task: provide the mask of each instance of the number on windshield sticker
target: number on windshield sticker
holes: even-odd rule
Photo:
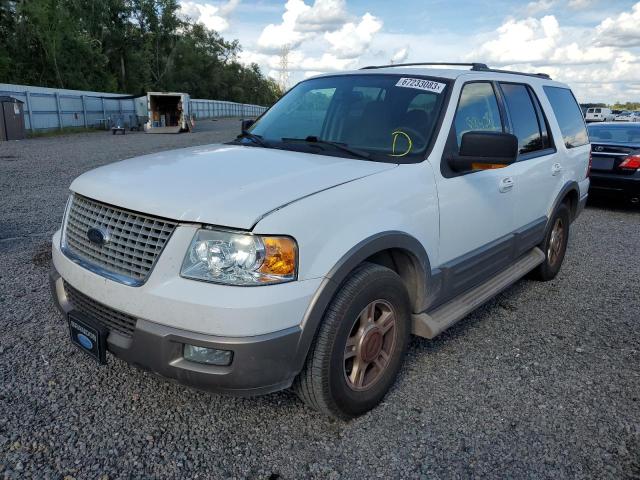
[[[429,80],[413,78],[406,78],[402,77],[397,83],[396,86],[398,87],[418,89],[437,93],[441,93],[445,89],[446,84]]]

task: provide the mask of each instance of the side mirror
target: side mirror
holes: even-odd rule
[[[506,166],[515,162],[518,154],[518,140],[515,135],[501,132],[472,131],[463,134],[460,147],[459,154],[453,156],[448,160],[451,168],[457,171],[466,171],[478,168],[497,168],[494,166]],[[479,164],[476,168],[475,164]]]
[[[247,131],[255,122],[256,121],[252,119],[249,119],[245,120],[241,120],[241,133],[243,133]]]

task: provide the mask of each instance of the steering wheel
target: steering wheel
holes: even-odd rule
[[[409,149],[404,152],[405,153],[397,154],[395,151],[391,154],[394,156],[403,156],[409,154],[416,144],[422,146],[426,145],[427,141],[424,135],[415,129],[411,127],[405,126],[400,126],[393,129],[391,134],[392,136],[392,144],[394,147],[398,138],[405,138],[409,143]]]

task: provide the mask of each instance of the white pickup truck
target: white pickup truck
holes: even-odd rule
[[[586,203],[590,149],[582,114],[569,87],[544,75],[497,71],[479,63],[457,70],[429,64],[375,67],[303,80],[233,142],[157,153],[104,166],[80,176],[73,182],[61,229],[53,238],[52,292],[77,346],[104,364],[107,351],[129,363],[200,389],[246,395],[261,394],[292,387],[307,404],[341,419],[359,415],[380,403],[400,369],[410,333],[431,339],[525,274],[545,281],[555,277],[563,261],[571,224]]]

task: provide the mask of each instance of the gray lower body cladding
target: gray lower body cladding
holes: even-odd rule
[[[302,331],[297,327],[264,335],[248,337],[222,337],[201,334],[161,325],[144,319],[136,319],[134,330],[128,335],[110,328],[106,347],[113,355],[137,367],[201,390],[244,396],[258,395],[289,388],[299,369],[299,361],[296,357]],[[188,361],[183,356],[184,344],[233,351],[232,363],[228,366],[207,365]],[[50,283],[55,304],[65,317],[76,308],[65,293],[63,280],[54,269],[50,275]]]

